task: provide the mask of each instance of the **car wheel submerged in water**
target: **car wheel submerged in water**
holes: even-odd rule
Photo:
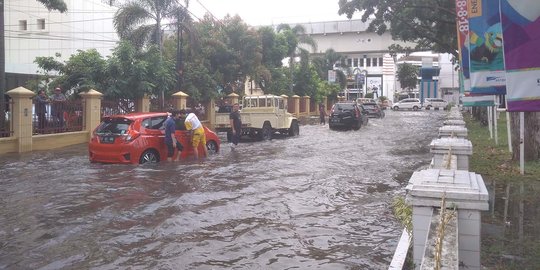
[[[140,165],[141,164],[150,163],[155,163],[160,161],[160,158],[158,153],[154,150],[150,149],[151,150],[146,150],[141,156],[139,160]]]
[[[208,154],[214,154],[218,153],[218,146],[216,142],[212,140],[206,143],[206,147],[207,147]]]

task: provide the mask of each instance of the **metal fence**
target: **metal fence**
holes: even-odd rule
[[[153,98],[151,99],[150,100],[150,111],[153,112],[163,112],[168,111],[173,108],[174,108],[173,103],[171,99],[162,101],[162,99],[160,98]]]
[[[129,99],[108,99],[106,100],[102,100],[101,103],[101,117],[120,114],[125,114],[130,113],[135,111],[135,103],[133,100]]]
[[[33,110],[33,134],[48,134],[68,132],[81,131],[83,130],[83,123],[84,101],[80,100],[54,101],[50,101],[44,104],[37,104],[34,99]]]
[[[13,103],[9,101],[5,101],[4,104],[1,104],[2,111],[4,111],[4,117],[1,118],[3,119],[0,119],[0,137],[4,138],[13,136],[13,124],[10,107],[11,109],[13,104]]]

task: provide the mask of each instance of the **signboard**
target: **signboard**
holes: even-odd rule
[[[367,93],[374,93],[374,97],[380,97],[378,96],[382,95],[382,77],[378,76],[379,77],[367,77]]]
[[[331,83],[335,83],[336,81],[336,71],[334,70],[328,70],[328,82]]]
[[[506,78],[503,53],[502,28],[501,29],[499,6],[491,0],[468,0],[469,30],[469,65],[471,88],[470,95],[497,95],[506,93]]]
[[[466,96],[462,97],[463,106],[467,107],[480,106],[486,106],[484,107],[491,106],[495,106],[494,96],[490,95],[485,95],[487,96]]]
[[[462,83],[460,85],[460,92],[462,93],[470,91],[470,84],[469,61],[468,37],[469,33],[468,8],[467,0],[456,0],[456,16],[457,14],[456,23],[458,38],[459,59],[460,67],[460,79]]]
[[[504,56],[506,65],[507,93],[507,107],[508,111],[540,111],[540,5],[537,0],[500,0],[501,14],[501,20],[504,40]]]

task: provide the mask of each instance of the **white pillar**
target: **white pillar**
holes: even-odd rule
[[[431,222],[431,216],[435,207],[440,207],[442,198],[445,198],[447,207],[456,207],[458,219],[458,233],[460,269],[475,270],[480,270],[480,246],[481,224],[480,211],[485,211],[489,209],[488,200],[488,192],[481,176],[472,172],[461,170],[428,169],[413,173],[406,188],[407,192],[407,200],[413,207],[413,239],[414,243],[413,250],[413,259],[417,270],[420,267],[425,250],[427,238]]]

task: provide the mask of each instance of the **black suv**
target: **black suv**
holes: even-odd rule
[[[358,130],[363,124],[367,124],[367,116],[363,110],[364,109],[355,102],[340,102],[335,104],[334,104],[331,110],[331,114],[329,116],[329,125],[330,129],[334,129],[339,127],[343,128],[347,128],[355,130]]]

